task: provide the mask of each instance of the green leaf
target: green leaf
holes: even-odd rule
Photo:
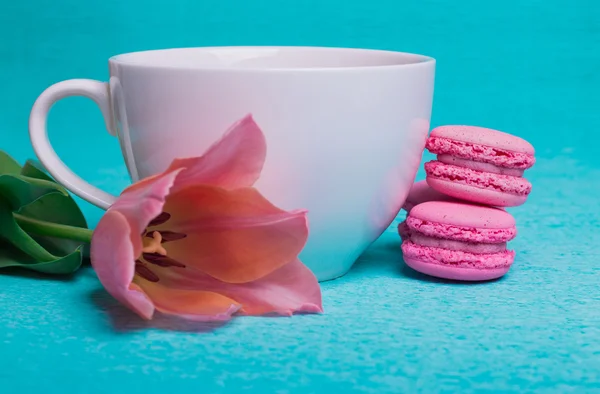
[[[57,257],[50,253],[40,245],[17,224],[14,218],[11,208],[4,200],[0,200],[0,237],[7,241],[22,251],[38,261],[51,261],[56,259]]]
[[[55,274],[67,274],[75,271],[82,265],[83,251],[88,250],[88,245],[83,240],[89,241],[91,230],[87,230],[87,223],[77,204],[65,188],[54,181],[39,163],[30,160],[22,167],[6,153],[0,151],[0,268],[16,266],[40,272]]]
[[[21,175],[9,175],[5,174],[0,176],[0,194],[10,205],[13,210],[17,210],[24,206],[33,202],[45,195],[52,193],[58,193],[64,195],[68,195],[64,188],[54,182],[28,177]]]
[[[87,228],[86,222],[75,202],[71,200],[72,204],[61,195],[57,194],[49,194],[42,197],[36,201],[22,208],[19,213],[27,217],[30,217],[49,222],[68,225],[76,227]],[[45,236],[35,236],[37,242],[52,253],[57,254],[66,254],[71,252],[83,244],[78,241],[68,239]]]
[[[73,226],[87,228],[87,224],[84,216],[74,199],[64,189],[64,193],[58,194],[55,193],[46,195],[34,202],[21,209],[20,213],[38,219]],[[47,181],[54,182],[52,178],[48,176],[40,165],[32,160],[28,160],[21,171],[21,175],[31,178]]]
[[[42,165],[42,164],[34,160],[28,159],[20,172],[21,175],[29,177],[54,182],[56,181],[50,176]]]
[[[0,150],[0,174],[19,174],[21,167],[19,163],[6,153]]]
[[[22,208],[19,213],[26,216],[40,220],[77,227],[86,228],[88,227],[84,216],[74,199],[66,192],[63,194],[54,193],[45,195],[32,203]],[[54,254],[66,254],[71,252],[83,244],[80,242],[71,240],[45,236],[34,236],[35,239],[44,247]],[[49,181],[53,181],[40,164],[32,160],[28,160],[21,171],[21,175],[33,178]]]
[[[0,268],[15,267],[19,267],[39,272],[51,274],[69,274],[78,270],[81,266],[82,258],[81,247],[66,256],[57,258],[51,261],[39,262],[30,256],[17,249],[12,245],[5,242],[0,242]]]

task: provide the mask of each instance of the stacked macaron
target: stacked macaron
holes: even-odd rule
[[[506,207],[522,205],[531,191],[531,184],[522,177],[525,170],[531,167],[535,162],[533,146],[521,138],[491,129],[469,126],[444,126],[433,129],[425,147],[431,152],[437,154],[437,160],[425,164],[428,184],[434,189],[441,193],[464,200],[493,206]]]
[[[443,278],[468,281],[493,279],[503,276],[510,268],[514,260],[515,252],[507,249],[507,242],[513,239],[517,233],[514,218],[502,208],[524,204],[531,189],[531,184],[523,177],[524,171],[535,164],[534,149],[526,140],[495,130],[470,126],[444,126],[433,129],[425,147],[438,158],[425,164],[426,180],[414,184],[403,207],[408,213],[406,221],[400,224],[398,230],[403,241],[402,246],[405,262],[414,269],[426,274]]]

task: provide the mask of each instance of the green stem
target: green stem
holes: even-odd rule
[[[49,236],[64,239],[69,239],[86,243],[90,243],[93,231],[89,229],[65,225],[49,222],[28,217],[16,213],[12,213],[15,219],[22,229],[30,233],[43,236]]]

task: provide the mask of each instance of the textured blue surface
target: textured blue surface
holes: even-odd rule
[[[494,283],[465,285],[436,281],[416,274],[403,266],[393,225],[345,278],[323,284],[326,315],[288,318],[240,318],[223,327],[196,327],[159,320],[148,326],[108,297],[89,268],[72,278],[56,280],[13,273],[0,275],[0,393],[209,392],[303,393],[350,392],[592,392],[600,389],[600,252],[600,134],[600,4],[594,0],[507,0],[499,2],[434,0],[350,1],[346,0],[248,1],[127,1],[33,0],[0,3],[0,132],[2,147],[21,160],[32,155],[26,132],[28,112],[36,96],[50,83],[73,77],[107,78],[106,60],[110,55],[135,50],[177,46],[250,44],[323,45],[395,49],[427,54],[439,60],[432,125],[455,123],[476,124],[505,130],[530,140],[537,149],[538,163],[527,175],[535,187],[526,206],[511,210],[518,222],[519,237],[510,244],[517,250],[516,264],[507,277]],[[128,183],[117,142],[103,130],[100,114],[93,104],[82,99],[69,99],[58,104],[50,120],[50,135],[59,152],[81,175],[115,193]],[[92,224],[101,212],[85,204],[84,209]]]

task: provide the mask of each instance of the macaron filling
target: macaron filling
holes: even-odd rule
[[[418,245],[409,240],[405,240],[402,245],[402,250],[405,258],[417,260],[424,263],[439,265],[450,265],[459,268],[493,269],[497,268],[510,267],[514,260],[515,252],[511,250],[507,250],[498,253],[480,254],[434,247]]]
[[[525,178],[514,176],[498,174],[474,170],[469,168],[443,163],[439,161],[431,161],[425,164],[425,169],[427,176],[439,179],[463,184],[483,189],[487,189],[521,196],[525,196],[529,194],[531,190],[531,184]]]
[[[417,245],[428,247],[467,252],[475,254],[483,254],[500,253],[506,251],[507,243],[505,242],[493,244],[487,243],[478,243],[459,241],[439,238],[427,236],[419,233],[413,232],[409,236],[411,242]]]
[[[445,154],[457,157],[491,164],[500,167],[525,170],[533,166],[535,162],[534,156],[526,153],[516,152],[484,145],[468,142],[464,142],[447,138],[431,136],[426,143],[426,148],[431,152],[438,155]]]
[[[410,231],[415,231],[430,237],[436,238],[440,238],[473,243],[486,243],[491,244],[500,243],[504,243],[509,241],[516,237],[517,233],[516,227],[500,228],[481,228],[457,226],[448,224],[436,223],[419,219],[414,217],[408,216],[405,222]],[[406,231],[403,227],[403,233],[406,234]]]
[[[486,172],[511,176],[522,177],[524,170],[520,169],[508,168],[497,166],[493,164],[475,161],[473,160],[465,159],[450,155],[446,154],[437,154],[437,160],[443,163],[456,166],[472,169],[472,170]]]

